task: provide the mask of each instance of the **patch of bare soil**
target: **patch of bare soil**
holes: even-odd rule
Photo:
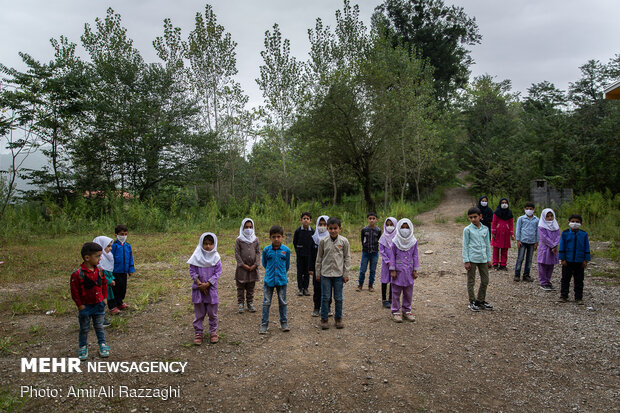
[[[416,217],[422,224],[415,229],[420,243],[420,275],[414,290],[415,323],[396,324],[390,320],[389,310],[382,308],[379,280],[374,292],[355,292],[357,273],[344,288],[344,330],[331,329],[320,331],[317,318],[311,318],[312,297],[297,297],[294,269],[289,276],[288,312],[291,331],[285,334],[278,329],[277,303],[272,306],[270,327],[267,336],[259,336],[260,312],[237,314],[232,257],[224,257],[224,273],[220,282],[220,344],[192,347],[193,331],[189,287],[174,291],[158,302],[128,318],[124,330],[107,329],[112,361],[188,361],[185,374],[20,374],[19,357],[73,357],[77,342],[77,321],[74,317],[22,316],[2,320],[2,335],[12,334],[23,341],[17,353],[0,356],[0,372],[3,392],[16,393],[21,385],[64,388],[73,386],[127,385],[137,387],[180,387],[182,396],[168,400],[103,398],[26,399],[23,411],[371,411],[458,411],[523,412],[542,411],[601,412],[618,411],[620,397],[619,288],[586,278],[584,306],[557,303],[558,292],[548,293],[539,289],[537,283],[513,283],[513,273],[492,271],[487,297],[496,309],[475,314],[467,309],[466,277],[461,260],[462,225],[453,223],[472,203],[465,189],[449,189],[439,208]],[[27,331],[34,324],[46,325],[43,337],[31,339]],[[179,258],[179,278],[190,280],[187,271]],[[509,251],[509,267],[515,264],[516,250]],[[553,276],[554,285],[559,286],[559,266]],[[259,308],[263,295],[259,285],[256,300]],[[92,330],[88,338],[93,352],[95,339]],[[359,265],[360,254],[354,254],[353,265]],[[531,274],[537,278],[535,266]]]

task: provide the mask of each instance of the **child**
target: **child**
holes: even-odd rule
[[[514,240],[513,221],[513,214],[509,207],[509,203],[507,198],[502,198],[493,216],[491,231],[492,237],[491,245],[493,246],[493,267],[497,270],[507,271],[507,256],[508,250],[511,246],[511,239]]]
[[[398,221],[396,228],[396,232],[391,249],[389,251],[389,266],[391,278],[392,290],[392,298],[391,311],[393,320],[399,323],[403,321],[401,311],[401,292],[402,294],[402,307],[406,319],[411,322],[416,321],[411,309],[414,280],[418,278],[419,259],[418,254],[417,240],[414,235],[413,224],[409,219],[405,218]]]
[[[488,205],[488,196],[482,196],[479,200],[477,208],[478,207],[481,212],[482,217],[480,222],[487,227],[490,233],[491,231],[493,216],[493,211]]]
[[[303,212],[300,219],[301,225],[295,232],[293,238],[293,244],[296,252],[297,272],[298,296],[309,296],[310,294],[308,290],[310,277],[310,270],[312,258],[313,240],[314,231],[310,225],[312,217],[310,212]]]
[[[99,266],[103,271],[106,278],[108,287],[107,290],[107,297],[108,305],[114,297],[112,288],[115,284],[113,273],[114,263],[113,255],[111,253],[113,239],[105,236],[98,236],[93,241],[102,247],[102,253]],[[106,327],[110,325],[110,321],[106,315],[103,322],[103,326]],[[116,308],[110,308],[110,314],[118,314],[120,311]]]
[[[85,361],[88,357],[88,335],[91,319],[96,333],[99,347],[99,355],[104,358],[109,356],[110,347],[106,343],[103,323],[107,301],[107,280],[98,265],[102,254],[102,248],[98,243],[88,242],[82,246],[81,253],[83,262],[77,270],[72,273],[70,283],[71,296],[78,308],[79,330],[79,341],[78,358]]]
[[[525,214],[521,216],[517,219],[516,232],[516,236],[518,252],[518,256],[515,268],[514,282],[520,282],[520,275],[524,257],[525,257],[525,267],[523,270],[523,281],[532,282],[530,275],[531,261],[534,250],[538,248],[539,236],[539,219],[534,215],[535,209],[535,205],[528,201],[525,205]]]
[[[113,303],[109,308],[118,308],[118,310],[125,310],[129,308],[128,304],[124,303],[124,299],[126,294],[128,276],[135,272],[132,249],[131,245],[127,242],[128,230],[127,226],[123,225],[116,225],[115,232],[117,240],[112,244],[112,252],[114,260],[114,268],[113,275],[115,279],[115,285],[113,286],[114,298]]]
[[[194,342],[195,345],[201,345],[203,340],[203,322],[206,314],[208,315],[209,323],[210,342],[214,344],[219,341],[219,337],[217,333],[218,322],[218,318],[217,314],[219,302],[218,287],[218,280],[222,273],[222,265],[219,253],[217,251],[217,236],[212,233],[208,232],[202,234],[196,247],[192,255],[188,261],[190,277],[193,281],[192,288],[192,302],[194,306],[195,317],[193,322],[193,326],[195,331]]]
[[[339,234],[341,227],[341,220],[332,216],[327,222],[327,229],[329,233],[329,237],[325,237],[320,241],[317,253],[316,265],[316,275],[321,277],[322,304],[321,302],[321,329],[328,329],[328,312],[330,305],[330,301],[333,289],[335,304],[335,324],[336,328],[340,329],[344,327],[342,321],[343,283],[348,282],[348,272],[350,268],[351,257],[349,241],[344,237]]]
[[[463,239],[462,254],[464,266],[467,271],[467,286],[469,298],[469,309],[476,312],[482,309],[489,310],[494,309],[491,305],[485,301],[486,297],[486,292],[489,281],[489,273],[488,269],[492,267],[491,260],[491,255],[490,236],[488,228],[480,223],[482,216],[478,208],[474,207],[468,210],[468,217],[471,223],[463,230]],[[480,283],[477,298],[474,293],[476,268],[478,268],[480,279]]]
[[[580,305],[583,305],[583,297],[584,271],[590,259],[590,250],[588,236],[587,232],[580,229],[583,220],[579,214],[574,214],[569,217],[569,229],[562,231],[559,249],[559,259],[562,265],[561,291],[560,302],[566,302],[568,299],[569,290],[571,278],[574,278],[574,288],[575,302]]]
[[[290,249],[282,244],[284,236],[284,231],[282,227],[275,225],[270,228],[269,234],[272,244],[264,248],[262,256],[262,264],[265,269],[264,284],[264,293],[262,317],[259,334],[266,334],[268,329],[270,307],[275,287],[278,298],[281,330],[285,333],[289,331],[287,316],[286,287],[288,282],[287,275],[290,265]]]
[[[318,251],[318,247],[321,240],[329,235],[327,228],[327,222],[330,218],[326,215],[322,215],[317,219],[316,226],[316,230],[312,238],[313,239],[312,254],[310,268],[310,272],[313,282],[313,295],[314,309],[312,315],[314,317],[320,317],[320,311],[322,298],[321,291],[321,281],[320,274],[316,273],[315,269],[315,265]],[[328,311],[331,307],[331,298],[330,296]],[[333,315],[330,310],[328,315]]]
[[[258,267],[260,263],[260,249],[259,242],[255,234],[254,221],[249,218],[245,218],[241,224],[239,235],[235,242],[235,256],[237,263],[235,274],[235,279],[237,290],[238,312],[243,314],[244,310],[244,302],[247,302],[247,307],[249,312],[255,312],[256,310],[253,301],[254,297],[255,285],[259,278],[258,273]]]
[[[391,308],[391,299],[392,295],[391,278],[389,268],[390,261],[389,256],[389,252],[391,249],[393,240],[396,234],[395,229],[397,222],[396,218],[388,217],[384,223],[384,230],[379,240],[379,250],[382,260],[380,279],[382,286],[382,303],[384,308]],[[387,289],[388,284],[390,285],[389,290],[389,294],[390,300],[388,300],[386,295],[388,288]]]
[[[540,288],[546,291],[551,291],[554,289],[551,281],[554,265],[558,263],[558,246],[560,242],[561,232],[558,224],[555,218],[555,214],[552,209],[548,208],[542,211],[541,218],[538,226],[538,230],[540,242],[537,258]]]
[[[373,292],[374,290],[373,286],[376,272],[376,268],[379,256],[379,239],[381,235],[381,230],[376,225],[378,218],[376,212],[368,212],[367,217],[368,225],[361,230],[362,254],[358,284],[356,291],[362,291],[364,282],[366,270],[370,261],[369,288],[369,292]]]

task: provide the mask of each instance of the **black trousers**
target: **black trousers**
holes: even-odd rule
[[[392,299],[392,290],[391,283],[381,283],[382,287],[382,301],[391,301]],[[387,289],[389,284],[389,296],[386,297]]]
[[[108,305],[110,309],[117,307],[123,304],[126,293],[128,273],[113,273],[115,280],[115,284],[112,288],[114,295],[114,300],[108,300]]]
[[[316,310],[320,311],[322,298],[321,297],[321,283],[320,279],[317,281],[315,276],[312,277],[313,289],[313,294],[314,310]],[[332,298],[330,295],[329,303],[329,307],[331,308]]]
[[[567,262],[567,266],[562,266],[561,289],[561,297],[568,298],[570,287],[571,278],[574,278],[574,292],[575,300],[582,300],[583,296],[584,278],[585,276],[582,262]]]
[[[302,256],[297,255],[297,279],[298,289],[300,290],[304,289],[308,289],[309,285],[309,277],[310,279],[309,270],[309,264],[312,257]]]

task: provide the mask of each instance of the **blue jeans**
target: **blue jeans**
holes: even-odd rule
[[[279,305],[280,323],[287,323],[287,312],[286,291],[287,287],[286,285],[270,287],[264,284],[264,294],[262,316],[261,325],[267,326],[269,322],[269,313],[274,290],[274,288],[277,292],[278,301]]]
[[[105,313],[105,304],[102,300],[99,304],[87,304],[86,307],[78,312],[79,326],[80,324],[79,333],[79,347],[83,347],[87,345],[88,341],[87,339],[90,328],[90,320],[93,319],[93,326],[95,330],[99,344],[103,344],[106,343],[103,324]]]
[[[518,249],[518,255],[515,268],[515,276],[520,276],[523,260],[525,256],[525,268],[523,269],[523,273],[524,277],[530,277],[530,271],[533,253],[535,244],[521,243],[521,248]]]
[[[377,252],[371,253],[367,252],[363,252],[361,260],[359,277],[358,281],[358,285],[363,286],[365,279],[365,274],[369,263],[370,263],[369,286],[373,286],[375,278],[376,270],[377,265],[379,257],[379,253]]]
[[[321,311],[321,318],[325,320],[328,319],[330,303],[333,289],[333,292],[335,304],[335,319],[342,318],[343,287],[344,282],[342,277],[327,277],[321,276],[321,292],[322,296]]]

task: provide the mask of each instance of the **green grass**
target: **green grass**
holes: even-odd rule
[[[15,344],[15,342],[12,336],[8,336],[4,337],[0,337],[0,355],[6,355],[17,354],[17,351],[14,350]]]
[[[0,411],[10,413],[17,412],[21,410],[21,408],[25,401],[25,399],[18,396],[9,392],[4,389],[0,390]]]

